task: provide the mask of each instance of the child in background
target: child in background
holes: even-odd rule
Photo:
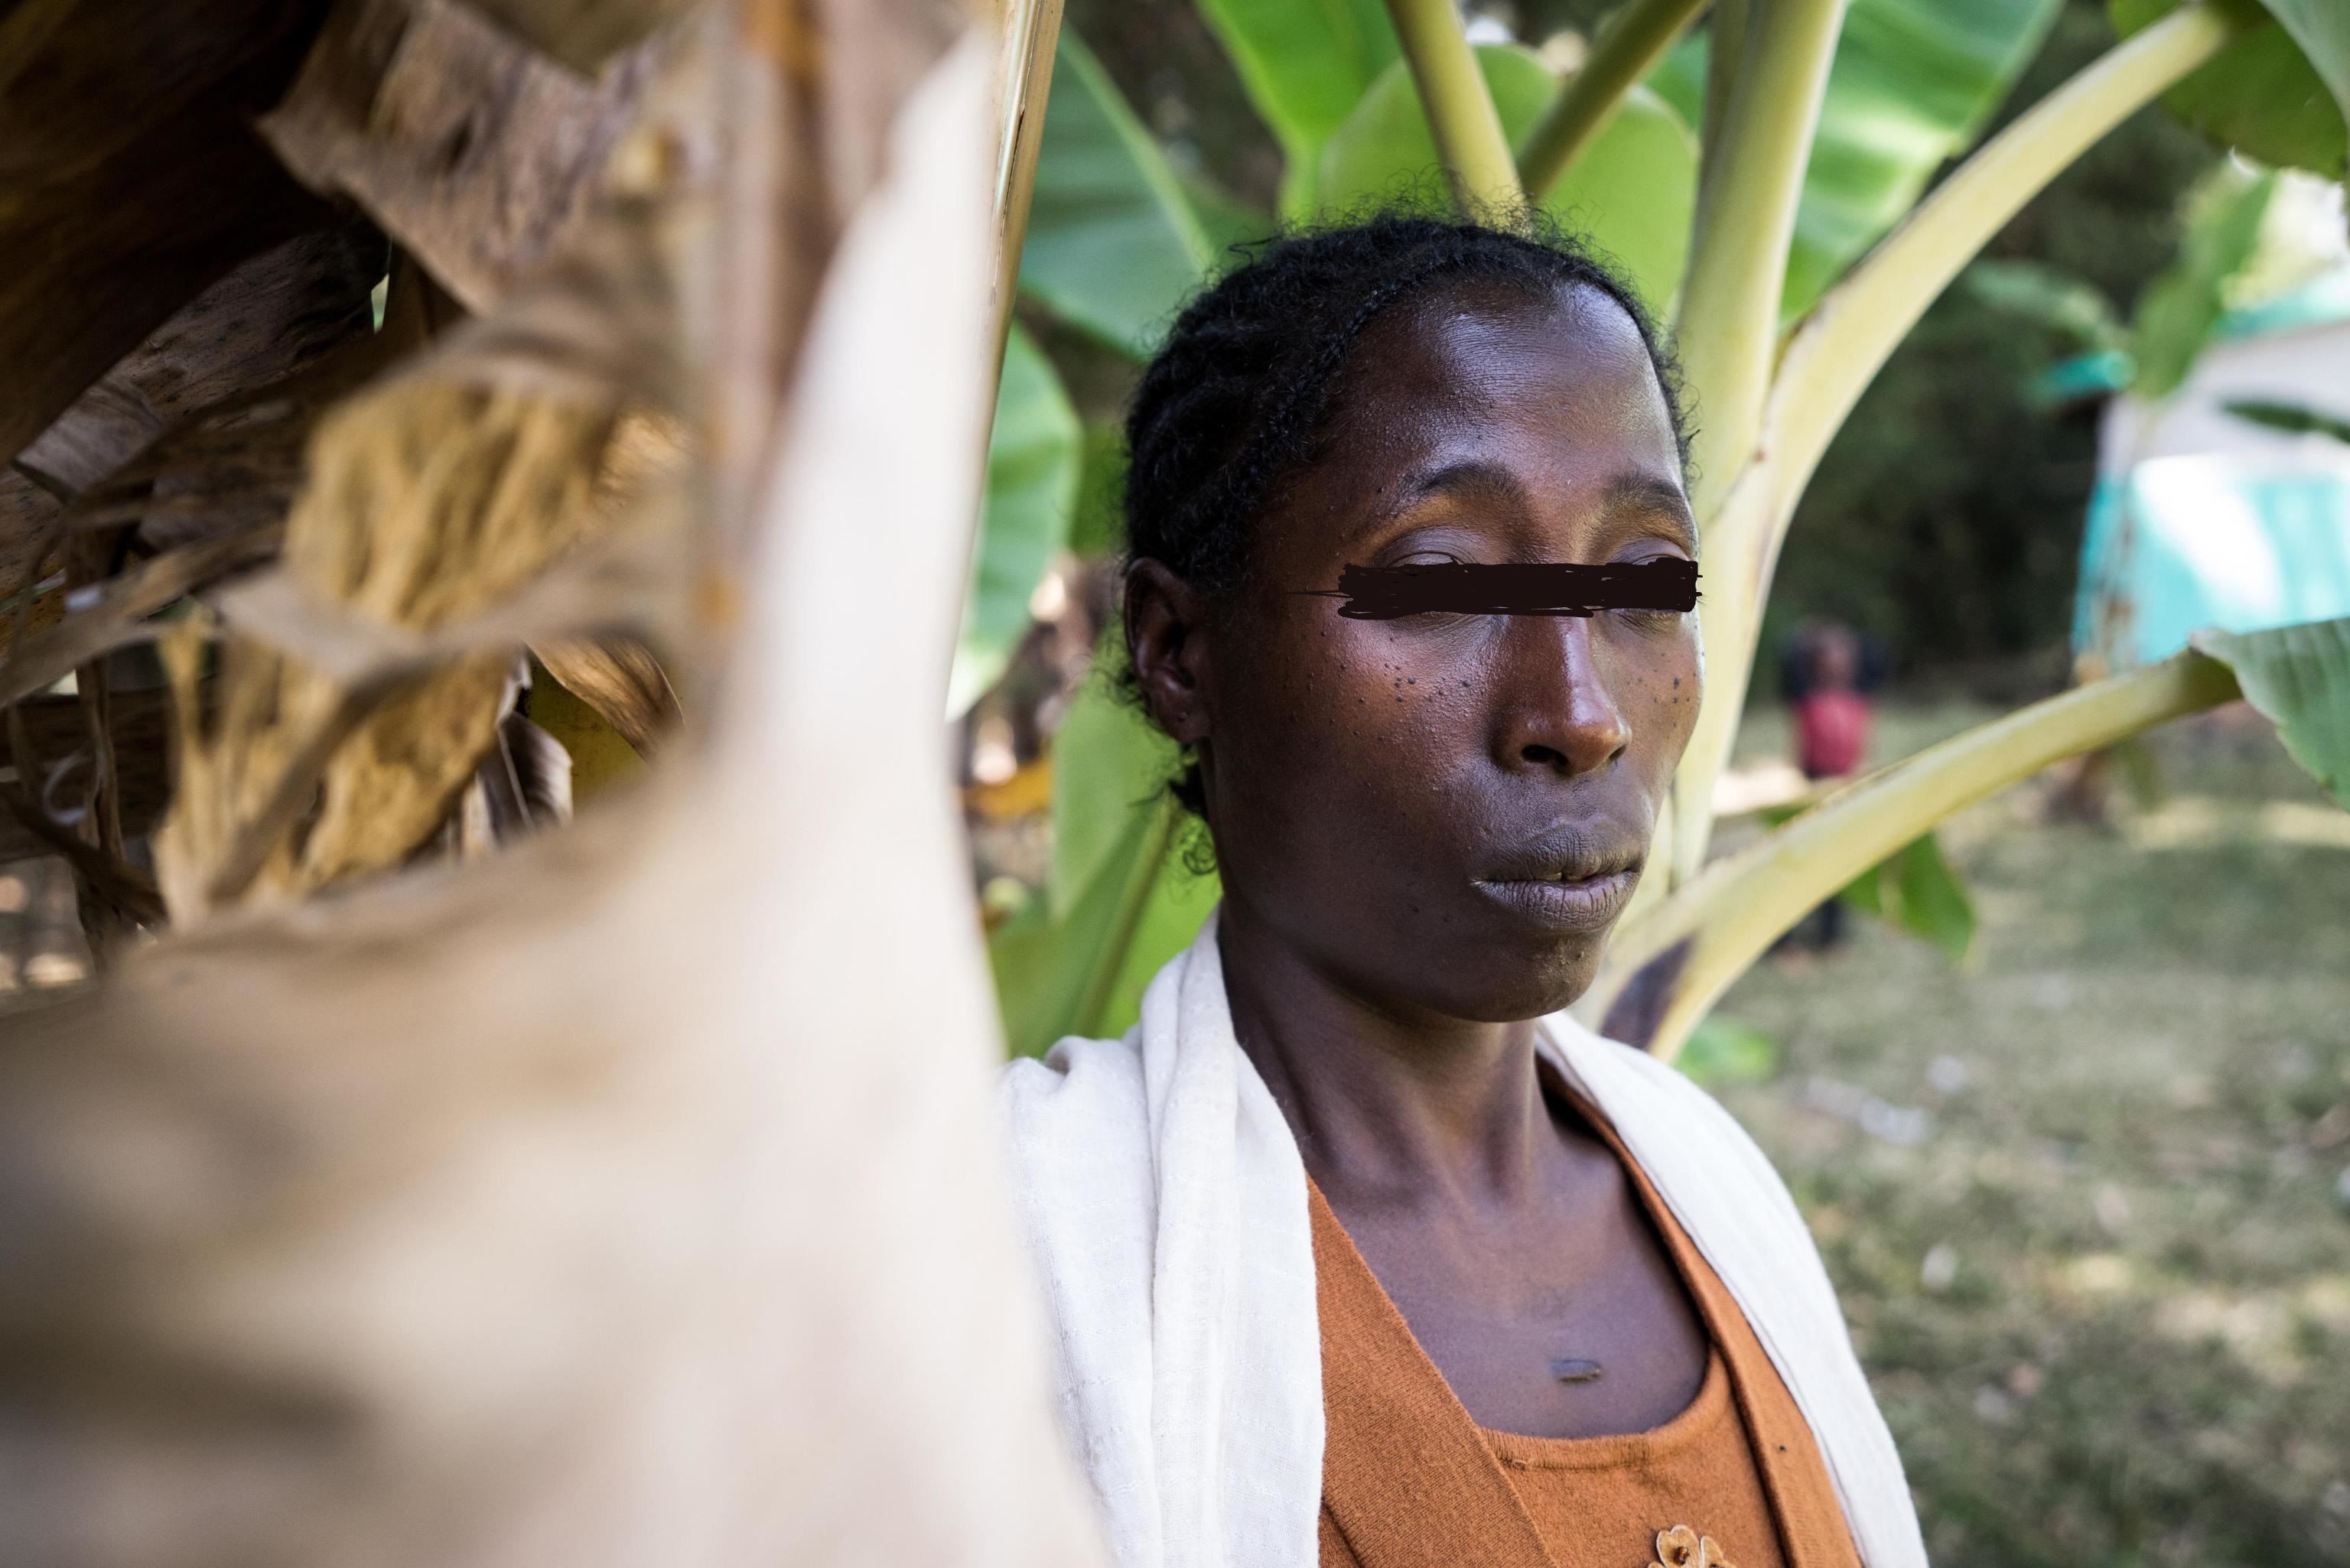
[[[1846,777],[1861,770],[1866,754],[1871,720],[1870,702],[1859,689],[1861,650],[1856,635],[1841,626],[1821,625],[1801,634],[1789,664],[1801,679],[1791,682],[1797,763],[1806,779],[1816,782]],[[1830,898],[1790,933],[1791,945],[1823,952],[1841,944],[1844,938],[1842,900]]]
[[[1868,700],[1858,691],[1859,647],[1854,634],[1840,626],[1823,626],[1810,635],[1810,677],[1805,689],[1795,700],[1794,710],[1798,765],[1808,780],[1818,781],[1845,777],[1860,771],[1867,749],[1871,715]]]

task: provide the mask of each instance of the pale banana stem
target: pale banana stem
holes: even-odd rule
[[[1517,161],[1520,179],[1529,200],[1539,202],[1604,129],[1627,93],[1654,65],[1708,0],[1638,0],[1600,34],[1586,61],[1532,130]]]
[[[1006,0],[999,17],[1000,42],[993,88],[997,144],[993,182],[993,214],[996,229],[995,314],[995,362],[999,375],[1012,317],[1058,36],[1062,24],[1064,0]]]
[[[1694,876],[1709,846],[1711,784],[1733,746],[1764,600],[1796,502],[1822,453],[1865,387],[1936,296],[2016,212],[2104,133],[2220,49],[2242,26],[2195,2],[2112,50],[1980,149],[1826,297],[1790,341],[1762,419],[1758,446],[1771,470],[1766,483],[1751,464],[1739,472],[1738,504],[1724,504],[1707,520],[1707,596],[1701,605],[1710,693],[1676,779],[1675,879]]]
[[[1708,521],[1703,544],[1699,615],[1705,658],[1704,692],[1696,726],[1677,770],[1672,808],[1675,829],[1669,860],[1674,886],[1685,883],[1703,866],[1710,842],[1714,783],[1730,758],[1745,698],[1763,599],[1763,563],[1753,556],[1754,546],[1770,536],[1756,522],[1776,494],[1773,472],[1766,458],[1750,462]]]
[[[2236,680],[2226,665],[2190,651],[2152,666],[2102,680],[2036,703],[1916,754],[1837,792],[1746,850],[1716,862],[1659,905],[1612,946],[1601,978],[1575,1011],[1599,1017],[1642,964],[1686,940],[1690,944],[1650,1049],[1669,1059],[1721,994],[1775,938],[1827,897],[1952,814],[2065,757],[2101,748],[2153,725],[2226,701],[2239,694]]]
[[[1497,109],[1467,38],[1455,0],[1386,0],[1404,55],[1409,63],[1457,204],[1469,217],[1508,213],[1523,202],[1514,160]]]
[[[1846,0],[1756,0],[1748,17],[1738,72],[1721,126],[1706,128],[1721,152],[1700,189],[1677,337],[1699,426],[1692,453],[1696,475],[1690,501],[1701,524],[1707,522],[1755,444],[1777,344],[1784,272],[1804,180]]]
[[[1707,180],[1718,163],[1721,151],[1711,131],[1723,123],[1743,48],[1750,0],[1715,0],[1709,24],[1710,32],[1708,70],[1703,108],[1700,177]]]
[[[1828,443],[1868,383],[1938,295],[2019,210],[2111,129],[2208,59],[2247,26],[2247,18],[2192,2],[2106,53],[1978,150],[1827,296],[1789,343],[1766,417],[1765,441],[1779,468],[1783,505],[1774,522],[1781,527]]]

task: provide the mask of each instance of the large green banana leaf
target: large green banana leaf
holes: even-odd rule
[[[1382,0],[1201,0],[1201,13],[1224,47],[1253,105],[1282,146],[1285,161],[1281,201],[1284,215],[1301,220],[1312,215],[1321,147],[1350,114],[1369,85],[1399,57],[1398,42]]]
[[[960,715],[1000,677],[1030,623],[1029,604],[1054,556],[1066,543],[1078,485],[1083,433],[1078,416],[1052,366],[1029,335],[1015,324],[1010,332],[989,446],[983,518],[950,685],[949,715]]]
[[[1192,940],[1219,894],[1217,880],[1187,869],[1180,850],[1186,824],[1164,786],[1179,763],[1175,747],[1099,674],[1081,691],[1054,738],[1054,860],[1047,887],[992,936],[991,951],[1009,1046],[1017,1054],[1037,1054],[1065,1034],[1110,1035],[1121,1033],[1137,1017],[1141,992],[1158,968]],[[1118,657],[1106,650],[1099,662],[1107,669]]]
[[[1627,273],[1651,308],[1661,312],[1678,287],[1687,255],[1697,176],[1697,141],[1679,114],[1653,93],[1637,88],[1543,203],[1567,226],[1585,234]],[[1450,205],[1431,134],[1409,68],[1399,60],[1380,76],[1323,149],[1317,200],[1326,212],[1355,212],[1373,203],[1442,212]],[[1515,140],[1523,138],[1559,89],[1559,80],[1531,51],[1513,46],[1483,46],[1476,53],[1506,132]]]
[[[2167,93],[2165,102],[2183,119],[2217,141],[2268,164],[2301,168],[2341,179],[2350,160],[2350,0],[2214,0],[2252,16],[2264,9],[2273,25],[2258,26]],[[2127,36],[2176,8],[2179,0],[2108,0],[2116,30]]]
[[[2193,638],[2197,650],[2230,667],[2247,701],[2274,723],[2288,753],[2341,804],[2350,808],[2350,618],[2335,618],[2243,634],[2207,631]]]
[[[1929,832],[1856,878],[1836,895],[1849,906],[1873,915],[1934,945],[1954,962],[1965,959],[1977,929],[1971,898],[1965,885],[1943,855],[1938,835]]]
[[[1790,319],[1808,309],[1846,270],[1911,208],[1938,168],[1972,142],[2037,50],[2063,0],[1853,0],[1837,44],[1804,188],[1788,265],[1783,311]],[[1650,84],[1695,124],[1702,116],[1708,38],[1701,29],[1682,41],[1653,74]]]
[[[1931,829],[1856,877],[1835,896],[1846,906],[1877,918],[1941,950],[1953,962],[1964,960],[1971,948],[1977,926],[1971,897],[1965,884],[1943,853],[1938,833]],[[1793,819],[1805,808],[1798,805],[1766,809],[1762,820],[1774,827]]]
[[[1100,64],[1072,30],[1060,33],[1021,265],[1021,291],[1051,312],[1111,348],[1139,359],[1149,356],[1184,298],[1199,285],[1211,262],[1213,247],[1166,156],[1124,100]]]
[[[2227,311],[2227,284],[2253,257],[2278,176],[2249,173],[2231,163],[2222,165],[2195,193],[2178,258],[2146,288],[2133,316],[2130,348],[2137,368],[2130,389],[2147,400],[2165,398],[2183,382]]]

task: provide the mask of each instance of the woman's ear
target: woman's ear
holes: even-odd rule
[[[1211,729],[1206,683],[1210,666],[1205,597],[1160,562],[1145,558],[1131,564],[1125,579],[1124,623],[1128,651],[1142,698],[1151,717],[1179,745],[1191,746],[1206,738]]]

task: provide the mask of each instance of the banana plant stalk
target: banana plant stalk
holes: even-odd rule
[[[1702,526],[1711,517],[1754,444],[1778,344],[1783,279],[1806,169],[1846,0],[1775,0],[1750,16],[1739,72],[1718,135],[1720,160],[1707,169],[1699,194],[1690,267],[1675,331],[1700,426],[1693,447],[1692,506]]]
[[[1762,439],[1779,464],[1779,513],[1787,512],[1863,390],[1939,294],[2018,212],[2106,134],[2249,29],[2255,17],[2205,4],[2189,4],[2107,51],[1974,152],[1825,298],[1791,339],[1775,382]]]
[[[1519,178],[1530,201],[1540,202],[1604,129],[1627,91],[1645,77],[1706,5],[1708,0],[1637,0],[1601,31],[1584,63],[1530,133],[1518,161]]]
[[[1676,779],[1672,880],[1677,886],[1699,874],[1710,842],[1712,784],[1731,753],[1776,559],[1803,490],[1833,435],[1892,350],[1945,286],[2018,210],[2106,132],[2209,58],[2243,29],[2242,19],[2195,3],[2110,50],[1978,151],[1821,302],[1791,339],[1762,415],[1760,434],[1723,503],[1705,518],[1706,593],[1702,607],[1709,694]],[[1701,421],[1713,382],[1695,381]]]
[[[1575,1009],[1596,1026],[1650,963],[1660,960],[1654,1032],[1638,1043],[1669,1059],[1730,983],[1804,912],[1951,814],[2067,757],[2107,745],[2150,726],[2229,701],[2240,692],[2228,665],[2192,651],[2043,701],[1937,745],[1844,788],[1750,847],[1713,863],[1652,909],[1611,944],[1601,976]]]
[[[1366,38],[1350,1],[1207,0],[1257,105],[1283,131],[1293,188],[1362,189],[1368,129],[1394,100],[1388,62],[1402,54],[1458,207],[1502,222],[1569,176],[1606,192],[1628,93],[1702,12],[1710,17],[1700,144],[1674,167],[1696,186],[1687,265],[1660,269],[1656,293],[1679,297],[1674,327],[1696,425],[1690,497],[1703,534],[1707,700],[1679,769],[1646,878],[1584,1009],[1604,1023],[1629,1005],[1647,1022],[1625,1037],[1669,1054],[1731,979],[1804,909],[1928,832],[1947,812],[2060,758],[2232,692],[2223,664],[2248,669],[2218,648],[2023,711],[1841,794],[1734,859],[1707,867],[1715,786],[1734,742],[1776,560],[1797,504],[1827,444],[1897,344],[2003,223],[2106,131],[2168,88],[2189,119],[2227,119],[2205,105],[2214,93],[2325,94],[2350,115],[2350,43],[2315,16],[2323,0],[2187,0],[2151,20],[1976,151],[1856,265],[1855,234],[1814,235],[1841,223],[1883,233],[1882,207],[1861,213],[1812,161],[1825,114],[1837,157],[1885,128],[1830,86],[1849,0],[1627,0],[1575,78],[1529,106],[1526,51],[1471,51],[1456,0],[1383,0],[1394,34]],[[1126,977],[1053,971],[1035,957],[1076,906],[1004,929],[999,951],[1023,1016],[1123,1009],[1126,987],[1191,914],[1154,873],[1167,839],[1152,824],[1128,823],[1115,842],[1148,854],[1140,871],[1114,856],[1082,874],[1087,952]],[[1204,244],[1178,244],[1200,224],[1163,162],[1107,91],[1092,152],[1130,162],[1137,218],[1098,254],[1131,257],[1150,295],[1150,311],[1106,311],[1088,276],[1065,264],[1036,297],[1140,358],[1161,314],[1206,265]],[[1953,151],[2020,67],[2030,42],[1978,23],[1969,0],[1918,0],[1909,46],[1938,61],[1969,24],[1979,60],[1970,109],[1940,109],[1918,122],[1939,151]],[[2262,125],[2247,155],[2337,171],[2339,148],[2299,122],[2290,135]],[[2350,680],[2350,632],[2328,623],[2326,652],[2293,678],[2323,698]],[[2274,25],[2301,53],[2285,80],[2274,52],[2227,47],[2252,29]],[[1874,16],[1850,62],[1857,99],[1867,101],[1883,20]],[[1601,213],[1638,211],[1648,187],[1637,181],[1592,203]],[[2350,756],[2334,756],[2303,722],[2298,743],[2326,753],[2320,778],[2350,777]],[[1918,162],[1898,199],[1911,203],[1929,171]],[[2046,4],[2017,9],[2034,38]],[[2266,713],[2256,676],[2243,673],[2243,691]],[[1817,300],[1790,332],[1788,306]],[[1527,131],[1514,160],[1503,127]],[[2235,123],[2202,127],[2235,141]],[[2333,730],[2350,729],[2350,699]]]
[[[1457,204],[1465,213],[1507,213],[1523,200],[1514,159],[1493,99],[1465,35],[1461,16],[1453,0],[1388,0],[1388,8],[1420,98]]]

